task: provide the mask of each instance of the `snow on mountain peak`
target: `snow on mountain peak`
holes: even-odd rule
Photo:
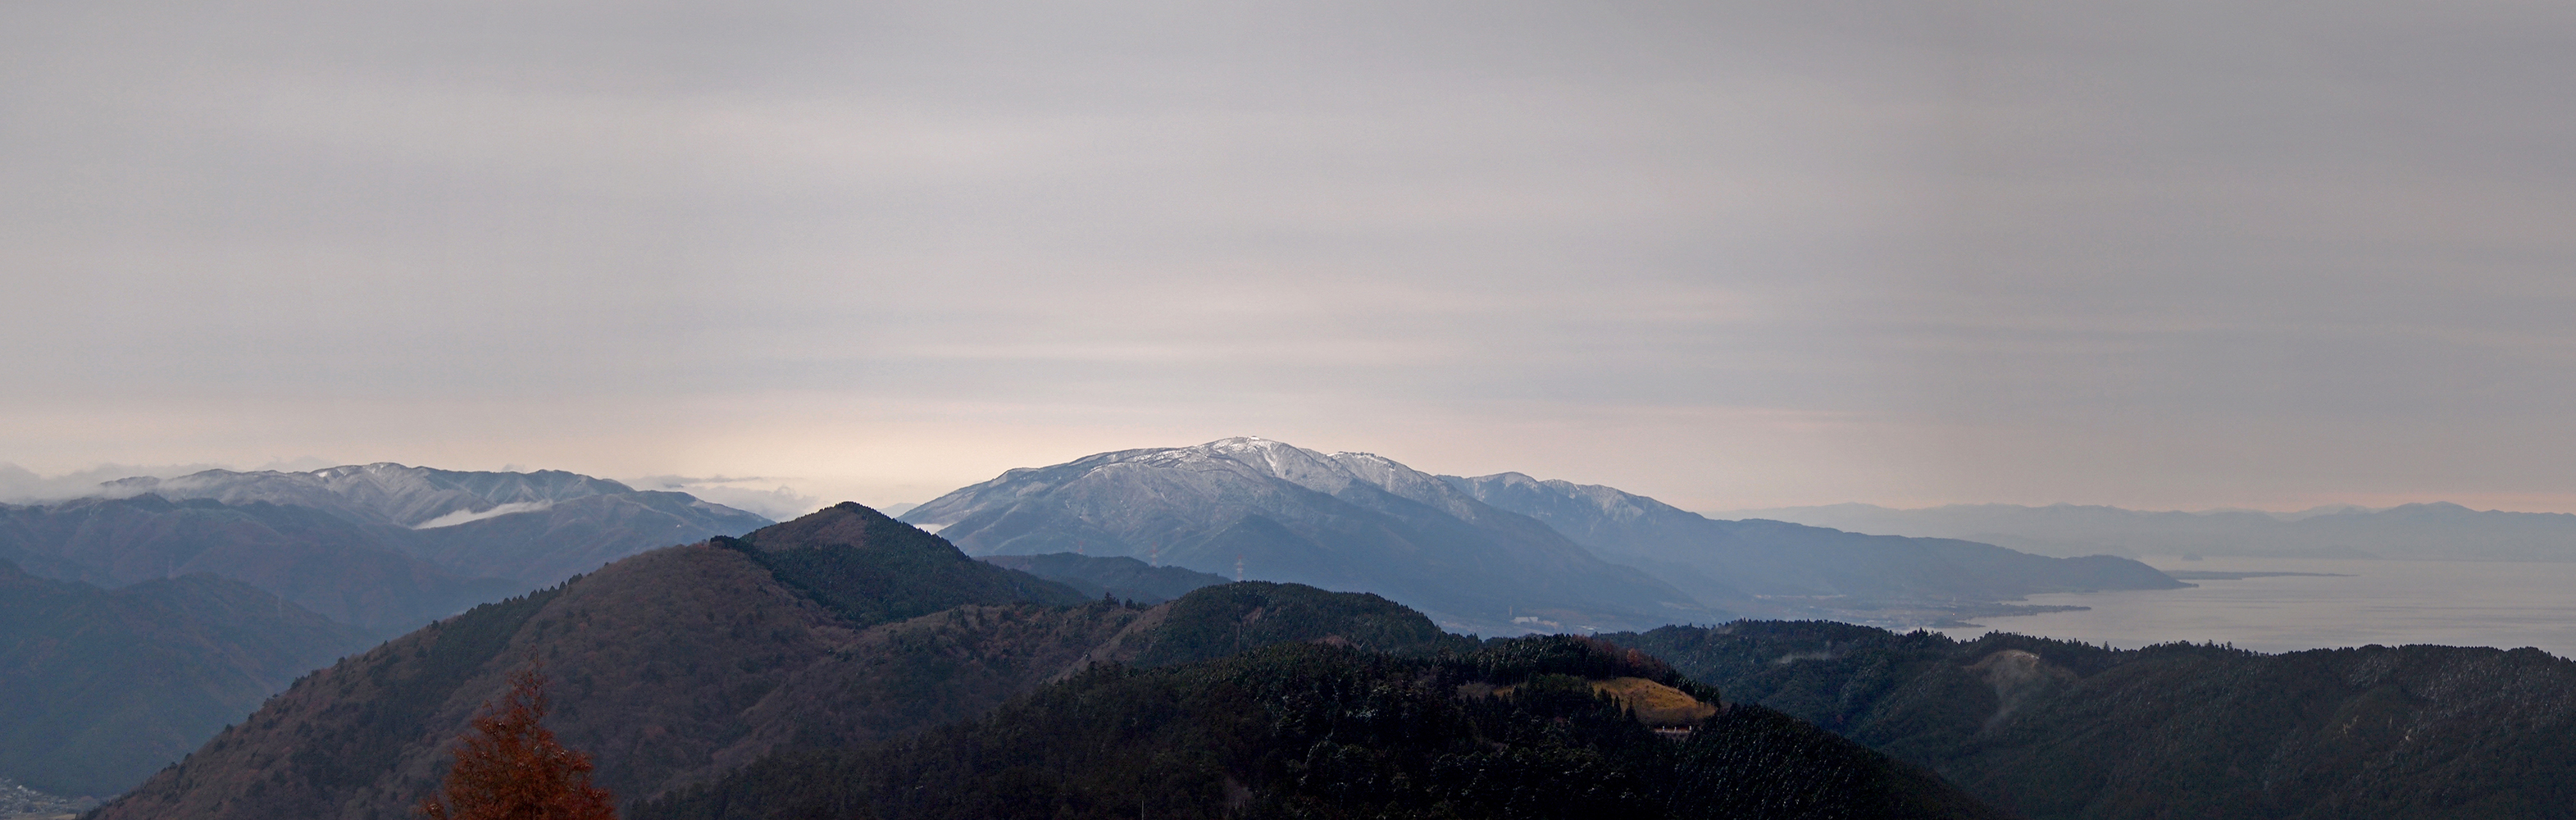
[[[1337,493],[1354,481],[1362,479],[1328,456],[1281,442],[1255,437],[1232,437],[1180,450],[1202,453],[1249,467],[1259,473],[1327,494]]]

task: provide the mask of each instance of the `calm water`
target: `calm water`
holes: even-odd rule
[[[1959,639],[1997,630],[2133,648],[2149,643],[2214,641],[2266,652],[2363,645],[2438,644],[2510,648],[2533,646],[2564,657],[2576,657],[2576,563],[2547,563],[2240,558],[2212,558],[2196,561],[2150,556],[2144,561],[2168,572],[2284,572],[2333,574],[2188,581],[2199,587],[2177,590],[2036,595],[2025,603],[2091,606],[2089,611],[1974,619],[1980,627],[1938,630]]]

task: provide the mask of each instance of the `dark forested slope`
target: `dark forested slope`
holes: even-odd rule
[[[1592,679],[1642,678],[1716,698],[1657,663],[1571,638],[1507,640],[1473,653],[1414,659],[1346,647],[1293,643],[1210,662],[1140,671],[1123,666],[1100,666],[979,720],[873,748],[812,750],[775,756],[715,783],[640,808],[633,816],[647,820],[750,820],[770,818],[1252,818],[1275,817],[1969,818],[1997,816],[1936,778],[1758,706],[1725,710],[1679,741],[1658,735],[1612,699],[1596,694]]]
[[[558,587],[483,607],[432,625],[301,680],[246,721],[101,811],[101,818],[404,818],[446,768],[446,750],[477,707],[506,690],[508,674],[535,660],[555,682],[553,726],[566,745],[595,754],[597,782],[626,797],[641,797],[736,767],[774,746],[801,738],[854,743],[978,713],[1073,666],[1146,614],[1123,606],[1045,606],[1073,595],[1044,581],[973,561],[935,539],[873,538],[889,520],[863,509],[836,508],[757,534],[732,548],[704,545],[664,549],[627,559]],[[915,572],[900,586],[861,564],[844,578],[830,574],[838,556],[863,553]],[[854,605],[832,595],[897,588],[899,593]]]
[[[563,585],[451,617],[304,679],[177,765],[101,809],[95,818],[409,818],[412,803],[432,791],[473,711],[505,690],[510,673],[536,662],[554,682],[551,727],[566,746],[595,755],[597,780],[628,804],[710,782],[757,760],[796,760],[882,746],[941,724],[968,726],[1012,698],[1069,677],[1112,688],[1085,698],[1142,697],[1117,721],[1153,719],[1172,697],[1236,697],[1226,709],[1290,703],[1327,723],[1376,692],[1435,717],[1431,727],[1477,725],[1474,744],[1455,736],[1405,736],[1407,721],[1384,723],[1396,735],[1347,738],[1333,777],[1377,765],[1390,778],[1364,799],[1417,800],[1406,784],[1447,777],[1459,800],[1508,801],[1504,789],[1566,789],[1596,773],[1655,780],[1695,765],[1720,774],[1688,775],[1690,784],[1750,778],[1780,787],[1689,798],[1726,804],[1746,793],[1787,799],[1838,783],[1906,805],[1955,806],[1936,782],[1790,719],[1755,710],[1730,711],[1740,741],[1676,757],[1681,746],[1647,733],[1583,681],[1541,681],[1532,674],[1647,675],[1602,683],[1622,697],[1649,699],[1688,684],[1638,653],[1533,642],[1480,650],[1417,613],[1376,597],[1268,583],[1218,585],[1150,609],[1088,599],[1054,584],[970,559],[943,541],[856,505],[844,505],[734,539],[644,553]],[[1285,675],[1264,695],[1208,688],[1201,659],[1279,643],[1314,644],[1322,654],[1261,669],[1260,676]],[[1313,788],[1281,786],[1312,744],[1296,734],[1239,736],[1240,742],[1274,744],[1254,760],[1261,794],[1312,806]],[[1197,755],[1203,748],[1057,746],[1027,751],[1126,768],[1141,754]],[[1649,784],[1647,798],[1619,790],[1565,798],[1603,806],[1683,797]],[[1456,753],[1483,755],[1469,782],[1441,761]],[[1018,777],[1001,769],[948,772],[958,778]]]
[[[1065,552],[1034,555],[1005,555],[983,556],[980,560],[1065,584],[1088,597],[1110,597],[1150,604],[1178,598],[1195,589],[1226,583],[1225,577],[1175,566],[1156,566],[1137,559],[1120,556],[1094,556]]]
[[[506,689],[508,674],[535,659],[555,682],[553,727],[566,746],[595,754],[597,782],[631,801],[727,772],[775,748],[859,745],[982,714],[1010,697],[1098,662],[1131,660],[1149,650],[1172,608],[1145,609],[1086,600],[1061,586],[968,558],[945,542],[857,505],[842,505],[735,539],[645,553],[563,585],[447,619],[300,681],[252,717],[102,811],[100,818],[404,818],[445,769],[446,749],[478,706]],[[1192,616],[1253,624],[1256,640],[1330,639],[1370,646],[1441,635],[1425,618],[1394,626],[1363,600],[1353,615],[1316,614],[1297,593],[1255,590],[1195,609]],[[1231,627],[1201,625],[1185,632],[1205,636]],[[1320,630],[1362,626],[1350,636]]]
[[[1823,622],[1742,622],[1717,628],[1675,627],[1608,638],[1651,652],[1736,700],[1779,709],[1906,760],[1928,766],[1979,797],[2032,818],[2560,818],[2576,816],[2576,663],[2532,649],[2376,646],[2267,655],[2214,646],[2175,644],[2123,651],[1997,633],[1973,642]]]
[[[1196,590],[1173,603],[1165,623],[1157,632],[1153,646],[1139,653],[1134,662],[1141,665],[1166,665],[1217,658],[1276,643],[1321,639],[1362,649],[1405,655],[1425,655],[1441,651],[1473,651],[1475,639],[1445,632],[1420,613],[1373,594],[1330,592],[1304,585],[1244,582]]]
[[[739,539],[715,538],[712,543],[744,552],[784,583],[861,625],[919,616],[971,603],[1027,602],[1073,604],[1087,599],[1071,589],[1027,574],[969,559],[946,541],[851,501],[749,534]]]
[[[52,794],[105,795],[125,790],[260,706],[262,700],[303,672],[367,645],[363,634],[246,585],[205,575],[151,580],[116,589],[36,578],[0,560],[0,775]]]

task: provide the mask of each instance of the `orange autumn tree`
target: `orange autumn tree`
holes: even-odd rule
[[[588,755],[563,748],[540,722],[549,709],[544,679],[534,663],[511,677],[512,689],[499,703],[487,702],[472,723],[475,732],[462,737],[462,746],[454,751],[455,762],[444,784],[444,798],[424,798],[417,811],[429,820],[615,820],[612,794],[589,784],[589,774],[593,767]]]

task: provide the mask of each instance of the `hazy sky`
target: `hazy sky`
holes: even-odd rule
[[[2488,508],[2576,511],[2576,4],[2530,3],[1166,3],[133,3],[114,0],[6,0],[0,17],[0,460],[47,475],[120,464],[402,462],[454,468],[552,467],[605,475],[751,476],[829,500],[916,501],[999,472],[1105,450],[1257,434],[1323,450],[1371,450],[1439,473],[1523,472],[1620,486],[1701,510],[1812,503],[2071,502],[2182,508],[2446,499]]]

